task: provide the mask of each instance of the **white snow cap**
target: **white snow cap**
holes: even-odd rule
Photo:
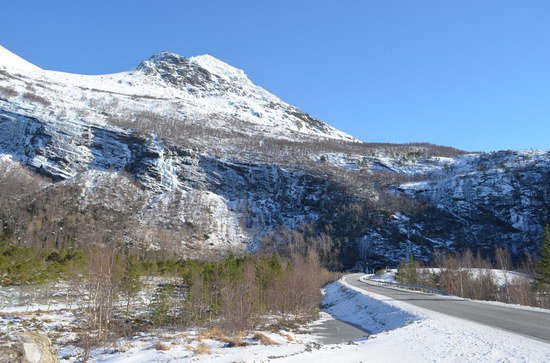
[[[229,81],[232,80],[239,80],[243,81],[244,80],[249,81],[244,71],[240,69],[234,67],[210,55],[206,54],[204,55],[190,57],[189,60],[197,64],[201,67],[207,70],[211,73],[216,75]]]
[[[20,70],[28,72],[29,71],[39,71],[42,69],[38,67],[18,56],[0,45],[0,67],[3,67],[7,69],[13,69]]]
[[[123,108],[149,110],[153,107],[162,119],[172,117],[175,102],[179,104],[182,120],[213,120],[209,127],[229,129],[234,128],[232,120],[237,119],[245,124],[247,128],[238,130],[253,135],[260,135],[291,140],[303,137],[318,137],[354,141],[359,141],[349,135],[315,119],[283,101],[248,79],[245,72],[209,55],[202,55],[188,58],[169,52],[161,52],[140,63],[134,70],[107,75],[82,75],[40,69],[4,48],[0,46],[0,69],[5,69],[8,73],[25,75],[27,83],[50,82],[50,88],[42,94],[51,104],[48,108],[38,107],[30,100],[20,96],[17,106],[23,109],[33,109],[33,116],[43,119],[48,118],[52,109],[78,118],[80,108],[89,111],[86,122],[102,125],[108,123],[104,116],[82,99],[92,97],[103,98],[104,94],[99,93],[94,96],[86,93],[109,92],[111,98],[121,103],[119,113]],[[134,97],[147,96],[150,102],[136,102],[127,100],[130,95]],[[0,79],[0,85],[6,84],[19,87],[17,82]]]

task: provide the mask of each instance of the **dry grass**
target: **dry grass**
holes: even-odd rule
[[[243,339],[245,335],[243,331],[232,336],[227,336],[223,337],[226,338],[221,340],[226,343],[227,343],[229,347],[233,347],[244,346],[248,345],[243,341]]]
[[[168,343],[160,342],[156,344],[156,350],[165,351],[166,351],[170,350],[171,346]]]
[[[224,332],[218,327],[214,327],[203,331],[198,335],[198,339],[199,341],[203,339],[209,339],[220,340],[221,337],[225,336]]]
[[[210,354],[210,349],[208,345],[200,341],[196,348],[192,349],[195,354]]]
[[[173,338],[178,339],[190,340],[189,339],[189,334],[187,333],[182,332],[180,333],[179,333],[173,336]]]
[[[253,337],[253,339],[258,341],[263,345],[277,345],[278,343],[264,334],[259,332],[256,332]]]
[[[209,339],[216,340],[227,343],[229,347],[245,346],[247,344],[243,340],[245,334],[244,332],[240,332],[236,334],[232,335],[228,335],[221,329],[217,327],[213,327],[200,333],[198,337],[199,341],[203,339]]]
[[[294,342],[294,338],[291,335],[283,333],[279,333],[279,335],[280,335],[286,338],[286,339],[289,343]]]

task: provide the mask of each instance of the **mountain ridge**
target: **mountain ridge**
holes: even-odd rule
[[[132,71],[94,77],[17,67],[20,58],[0,59],[0,156],[0,171],[2,193],[0,218],[13,236],[26,243],[46,243],[37,239],[43,235],[54,244],[123,242],[126,246],[194,257],[204,254],[241,253],[273,248],[291,250],[310,247],[318,249],[325,264],[335,268],[393,264],[411,254],[427,262],[437,248],[451,251],[472,248],[490,256],[495,247],[509,247],[516,258],[536,252],[544,224],[550,223],[550,151],[474,153],[428,144],[366,144],[306,114],[252,83],[243,72],[208,55],[188,58],[164,51],[142,62]]]

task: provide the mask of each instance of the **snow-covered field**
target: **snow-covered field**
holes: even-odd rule
[[[292,362],[359,362],[363,361],[406,362],[444,361],[459,362],[550,362],[550,344],[430,311],[355,288],[342,280],[326,286],[324,290],[323,309],[319,320],[296,331],[260,332],[271,340],[270,344],[263,344],[252,332],[243,338],[244,346],[231,347],[225,342],[203,336],[198,331],[154,330],[119,340],[109,347],[93,350],[92,357],[94,362],[159,362],[182,361],[211,362],[265,362],[269,361]],[[76,324],[74,312],[69,310],[39,311],[19,313],[0,310],[0,332],[23,330],[41,331],[54,339],[61,361],[78,361],[79,350],[72,343],[75,337],[70,328]],[[334,319],[348,322],[370,333],[368,339],[362,338],[338,344],[322,344],[322,339],[316,333],[316,327]],[[337,338],[339,331],[332,331]]]

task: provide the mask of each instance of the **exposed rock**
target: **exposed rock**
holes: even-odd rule
[[[53,363],[58,362],[57,353],[50,341],[45,335],[27,332],[25,333],[14,333],[9,336],[3,335],[5,336],[0,337],[0,363]]]
[[[212,81],[212,75],[205,69],[201,67],[196,63],[188,60],[187,58],[168,52],[162,52],[141,63],[136,69],[148,75],[158,76],[162,79],[172,84],[177,87],[185,87],[189,85],[206,89]]]

